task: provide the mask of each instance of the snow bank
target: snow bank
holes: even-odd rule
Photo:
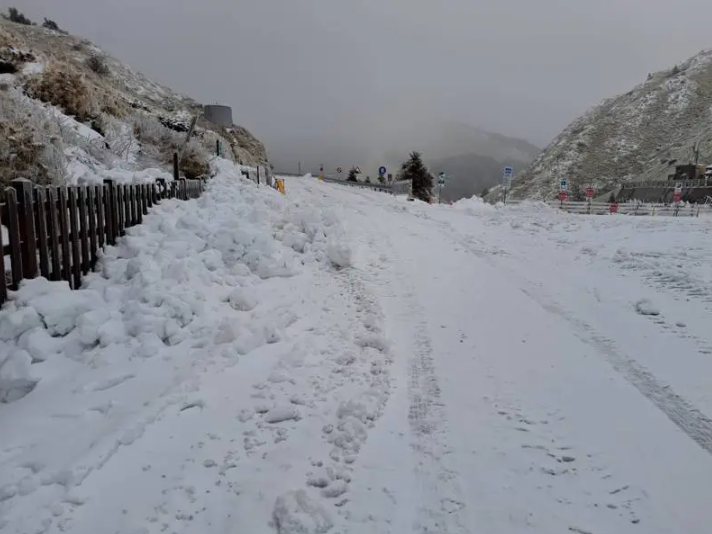
[[[221,311],[226,303],[236,311],[248,313],[260,304],[251,287],[265,279],[294,276],[310,263],[322,268],[344,268],[350,264],[350,248],[344,241],[340,222],[333,212],[295,204],[272,189],[258,186],[240,177],[241,168],[226,160],[217,160],[218,174],[202,198],[188,201],[167,200],[152,210],[141,225],[128,229],[126,237],[104,251],[95,272],[85,276],[82,289],[72,292],[66,282],[50,282],[43,278],[24,281],[0,312],[0,401],[16,400],[29,392],[38,381],[32,377],[32,363],[40,363],[57,355],[93,365],[108,365],[117,359],[149,358],[192,337],[209,335],[211,343],[234,343],[242,354],[279,339],[279,334],[258,321],[225,321]],[[152,169],[133,174],[133,179],[153,179],[156,174]],[[120,171],[104,171],[107,176],[122,177]]]
[[[485,202],[481,197],[473,196],[469,198],[462,199],[454,203],[452,207],[455,209],[460,210],[472,215],[483,213],[490,213],[495,210],[494,206]]]
[[[78,185],[97,185],[102,184],[105,179],[113,179],[116,183],[129,184],[152,183],[161,178],[167,181],[172,181],[174,176],[170,173],[156,168],[149,168],[138,171],[134,171],[121,169],[107,169],[89,166],[81,163],[79,158],[76,156],[70,165],[70,183]]]

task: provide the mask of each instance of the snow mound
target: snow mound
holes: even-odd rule
[[[487,203],[480,197],[472,196],[472,197],[460,200],[454,203],[452,207],[455,209],[463,211],[471,215],[477,215],[485,213],[491,213],[495,211],[495,207]]]
[[[651,316],[655,316],[660,315],[660,311],[658,307],[649,300],[647,299],[640,299],[635,305],[636,312],[641,315]]]
[[[328,512],[324,506],[309,496],[305,490],[290,491],[276,498],[274,509],[274,520],[278,534],[323,534],[329,531],[333,526],[333,522]]]
[[[107,246],[97,267],[84,278],[82,288],[73,292],[66,282],[52,282],[42,278],[24,281],[0,312],[0,374],[0,399],[14,400],[31,390],[36,381],[29,374],[30,365],[60,354],[71,360],[99,365],[135,357],[147,359],[200,334],[210,344],[230,344],[239,355],[280,339],[280,334],[267,318],[257,322],[244,315],[225,318],[224,303],[241,312],[253,312],[260,304],[253,287],[264,279],[295,276],[310,264],[327,269],[342,268],[350,265],[351,249],[345,238],[338,216],[327,209],[297,205],[271,188],[259,187],[241,176],[241,167],[220,158],[214,163],[219,172],[202,198],[188,201],[166,200],[152,210],[141,225],[130,228],[116,246]],[[144,177],[153,179],[153,171],[147,170]]]

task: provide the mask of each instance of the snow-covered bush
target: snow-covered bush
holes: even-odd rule
[[[64,144],[62,133],[58,123],[50,118],[43,108],[35,104],[14,87],[0,92],[0,188],[7,186],[10,180],[19,177],[26,177],[40,184],[48,184],[60,182],[66,177],[67,160],[63,152]]]

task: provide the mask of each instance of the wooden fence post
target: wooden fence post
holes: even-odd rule
[[[173,174],[174,180],[178,180],[179,178],[179,159],[178,152],[174,152],[173,157]]]
[[[71,186],[67,188],[69,213],[69,220],[71,251],[71,265],[72,271],[71,288],[78,289],[81,285],[81,281],[82,271],[81,266],[82,260],[80,252],[80,248],[78,206],[77,197],[79,188],[75,186]]]
[[[19,284],[23,277],[22,255],[19,212],[16,191],[12,188],[7,188],[6,193],[7,227],[8,227],[10,251],[11,269],[12,278],[11,287],[14,291],[18,288]]]
[[[33,188],[33,183],[29,180],[24,178],[20,178],[11,181],[11,185],[15,189],[19,212],[20,230],[22,257],[22,277],[26,279],[32,279],[36,277],[38,272],[36,239],[33,196],[32,192]]]
[[[51,254],[51,264],[52,266],[50,278],[53,281],[60,281],[62,278],[62,265],[61,260],[62,258],[60,246],[60,225],[58,213],[58,192],[56,187],[50,187],[46,189],[47,196],[47,205],[49,210],[48,217],[48,231]]]
[[[111,245],[115,245],[118,232],[118,223],[117,202],[115,184],[112,179],[104,179],[104,185],[107,186],[107,193],[105,196],[105,215],[107,232],[107,244]]]
[[[180,200],[188,200],[187,189],[187,181],[184,177],[179,180],[179,187],[178,191],[177,196]]]
[[[166,198],[166,193],[167,187],[165,178],[158,178],[157,177],[156,182],[158,186],[158,191],[156,197],[156,202],[159,203],[162,199]]]
[[[39,267],[40,275],[50,281],[49,247],[48,243],[47,207],[46,196],[46,188],[42,187],[38,187],[33,189],[36,212],[36,222],[37,224],[36,231],[38,239],[39,257]]]
[[[7,295],[6,273],[4,257],[4,250],[3,233],[0,229],[0,276],[2,277],[0,280],[0,307],[2,307],[3,303],[7,300],[8,294]],[[2,215],[0,212],[0,220],[2,219]],[[2,209],[0,206],[0,210]]]

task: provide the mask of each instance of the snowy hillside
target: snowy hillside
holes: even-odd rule
[[[512,193],[515,197],[537,199],[553,199],[558,189],[558,181],[564,176],[569,177],[574,187],[584,188],[591,183],[601,193],[614,190],[616,186],[634,179],[664,180],[671,171],[668,161],[674,159],[686,163],[692,161],[692,147],[699,142],[700,163],[712,163],[712,50],[707,50],[670,69],[652,74],[648,80],[623,95],[605,100],[570,124],[525,171],[515,177]]]
[[[232,162],[216,160],[217,174],[197,201],[165,200],[106,253],[78,291],[40,279],[24,283],[0,312],[0,429],[0,530],[3,534],[120,532],[150,534],[166,532],[279,534],[512,533],[708,534],[712,518],[712,387],[710,219],[567,215],[535,203],[495,208],[474,198],[445,207],[304,178],[286,178],[286,196],[243,179]]]
[[[170,169],[172,152],[183,143],[191,120],[201,109],[201,104],[161,86],[113,58],[86,40],[45,28],[18,24],[0,18],[0,188],[13,178],[26,177],[38,183],[75,183],[94,179],[110,168],[137,171],[150,167],[166,170]],[[182,172],[189,178],[209,172],[209,161],[215,152],[217,140],[221,140],[224,156],[238,163],[253,166],[266,164],[265,147],[242,127],[222,128],[200,119],[181,161]]]

